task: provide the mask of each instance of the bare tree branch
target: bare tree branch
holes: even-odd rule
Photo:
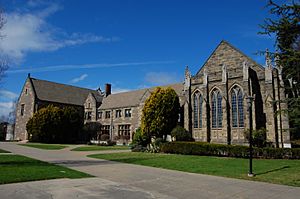
[[[1,55],[2,53],[0,52],[0,83],[1,81],[4,76],[5,71],[8,69],[8,63],[4,56],[2,55]],[[0,8],[0,42],[2,42],[1,40],[2,40],[4,36],[2,35],[4,24],[5,26],[5,21],[4,14],[3,10]]]

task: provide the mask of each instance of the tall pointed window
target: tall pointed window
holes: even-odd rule
[[[193,101],[194,105],[194,128],[198,128],[199,127],[198,124],[198,96],[196,92],[194,95]]]
[[[212,104],[211,108],[212,112],[212,128],[222,128],[222,97],[220,91],[216,89],[212,93],[211,100],[212,98]]]
[[[198,91],[194,93],[193,97],[193,101],[194,107],[193,105],[194,111],[194,128],[202,128],[202,114],[203,110],[202,112],[203,99],[202,95]]]
[[[243,94],[240,88],[236,86],[232,89],[231,94],[231,103],[232,121],[232,127],[244,127],[244,117],[243,100]]]

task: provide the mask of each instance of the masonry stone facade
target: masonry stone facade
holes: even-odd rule
[[[274,100],[281,100],[285,98],[280,66],[273,64],[267,53],[266,58],[266,63],[264,67],[258,64],[226,41],[222,41],[195,75],[191,75],[190,71],[186,67],[184,83],[170,85],[176,92],[179,97],[181,106],[180,122],[192,135],[195,140],[204,142],[234,144],[248,144],[243,134],[249,127],[249,117],[247,99],[250,95],[254,97],[252,113],[254,129],[266,128],[267,132],[267,140],[277,147],[290,147],[289,124],[287,116],[274,114],[279,110],[286,108],[286,103],[274,103]],[[16,116],[15,139],[24,140],[28,138],[26,131],[26,121],[44,104],[61,104],[81,107],[85,115],[85,122],[99,122],[101,126],[100,132],[109,134],[111,138],[121,143],[130,142],[136,129],[140,126],[143,106],[145,101],[150,95],[154,88],[144,89],[115,94],[111,94],[111,85],[107,84],[104,92],[99,89],[97,91],[49,82],[28,77],[19,98]]]

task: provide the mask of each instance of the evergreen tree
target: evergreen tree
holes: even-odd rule
[[[170,88],[165,89],[158,87],[152,92],[150,96],[146,101],[142,113],[142,122],[141,126],[143,134],[145,134],[149,137],[153,136],[166,139],[166,135],[169,134],[176,125],[178,120],[179,108],[180,108],[179,99],[174,89]]]
[[[294,1],[280,5],[270,0],[267,6],[270,10],[270,14],[272,15],[272,18],[267,18],[262,26],[263,31],[261,34],[275,35],[276,41],[275,45],[278,52],[273,53],[274,58],[279,66],[282,67],[282,75],[284,83],[285,90],[288,97],[285,101],[288,105],[288,109],[283,111],[288,113],[289,115],[291,127],[293,128],[292,134],[292,138],[300,138],[300,92],[300,6],[299,1]]]

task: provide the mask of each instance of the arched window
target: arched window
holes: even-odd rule
[[[202,128],[202,114],[203,110],[202,112],[203,98],[201,94],[199,97],[199,128]]]
[[[202,128],[202,112],[203,112],[202,110],[203,98],[201,94],[198,91],[194,93],[193,97],[193,101],[194,107],[193,105],[194,111],[194,128]]]
[[[214,90],[212,93],[212,111],[212,128],[222,128],[222,98],[221,94],[219,90]]]
[[[198,101],[198,93],[196,93],[195,92],[193,101],[194,103],[194,128],[198,128],[198,104],[199,106]]]
[[[232,127],[244,127],[244,117],[243,100],[243,95],[242,90],[238,87],[236,86],[232,89],[231,94],[231,103],[232,121]]]

